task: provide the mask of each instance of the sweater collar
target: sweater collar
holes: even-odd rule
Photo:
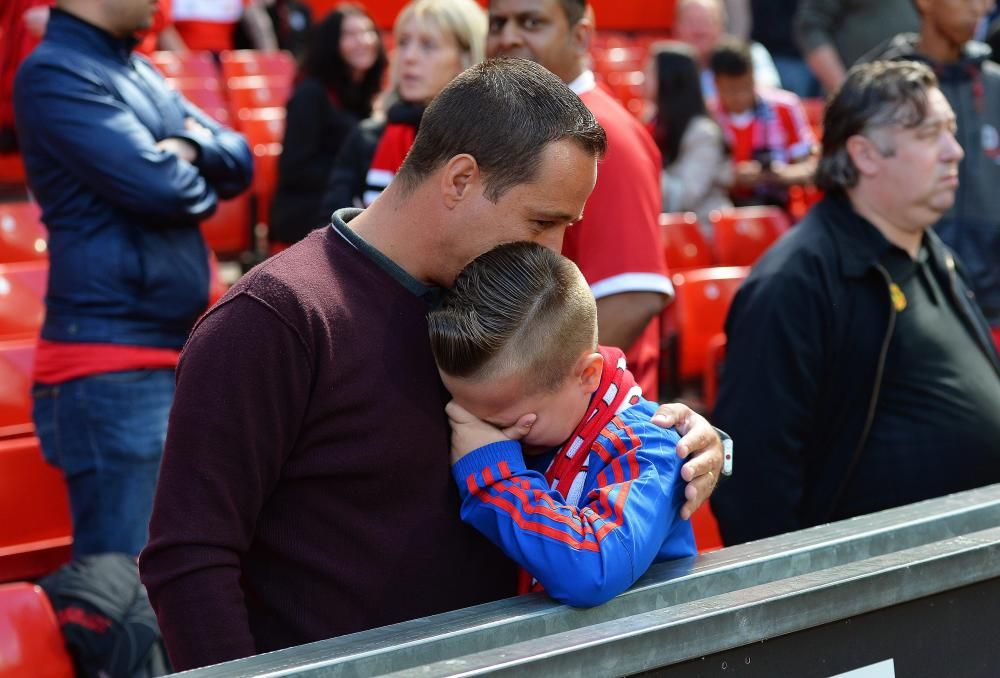
[[[96,26],[64,10],[52,7],[44,39],[45,41],[80,48],[113,59],[122,63],[127,63],[134,48],[139,42],[135,37],[119,38]]]

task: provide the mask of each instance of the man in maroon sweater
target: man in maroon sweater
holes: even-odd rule
[[[367,210],[339,210],[332,223],[249,273],[198,323],[183,353],[147,547],[139,563],[175,668],[185,669],[357,631],[510,596],[516,588],[514,567],[492,545],[459,520],[458,496],[449,474],[449,430],[443,407],[448,400],[430,351],[425,316],[438,294],[472,258],[504,241],[531,240],[558,250],[567,227],[579,220],[606,146],[605,133],[578,98],[550,72],[526,60],[484,63],[461,74],[428,108],[412,150],[391,187]],[[711,492],[723,462],[720,439],[706,421],[680,405],[661,409],[663,422],[687,433],[678,448],[691,456],[686,468],[688,513]]]

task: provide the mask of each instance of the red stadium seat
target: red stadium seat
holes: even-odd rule
[[[72,530],[68,494],[61,472],[48,464],[42,456],[38,439],[33,435],[0,440],[0,515],[4,516],[0,524],[0,582],[32,578],[44,575],[68,561],[72,542]]]
[[[47,233],[40,219],[40,208],[36,203],[25,201],[0,203],[0,263],[8,263],[47,259]]]
[[[182,53],[170,51],[158,51],[152,53],[148,59],[161,71],[166,78],[185,78],[189,77],[218,78],[220,74],[219,69],[210,52],[190,52]]]
[[[197,77],[185,77],[183,78],[167,78],[168,84],[173,87],[179,92],[190,102],[202,110],[221,124],[229,124],[230,118],[228,103],[222,91],[221,82],[215,78]]]
[[[715,262],[712,251],[702,232],[696,215],[692,212],[681,212],[677,213],[662,213],[659,218],[666,262],[669,270],[673,272],[695,268],[703,268],[713,266]]]
[[[294,58],[290,53],[282,51],[276,52],[264,52],[253,50],[233,50],[221,52],[219,57],[222,73],[225,78],[230,78],[250,76],[265,76],[284,80],[290,84],[295,77],[296,65]]]
[[[75,673],[72,661],[66,649],[58,620],[44,591],[36,585],[26,581],[0,585],[0,678],[73,678]]]
[[[789,228],[788,216],[780,209],[776,207],[755,207],[734,208],[712,212],[710,218],[713,229],[713,240],[716,262],[723,266],[750,266]]]
[[[260,143],[282,143],[284,134],[286,119],[286,109],[281,107],[270,107],[266,108],[246,109],[239,110],[239,118],[236,123],[237,127],[246,137],[251,147]]]
[[[201,223],[201,229],[208,245],[215,253],[225,255],[237,254],[251,249],[251,206],[249,193],[245,192],[232,199],[221,201],[214,215]]]
[[[724,546],[716,518],[712,512],[709,503],[705,502],[691,517],[691,523],[699,553],[717,550]]]
[[[0,264],[0,340],[15,339],[29,339],[37,336],[45,315],[43,297],[17,277],[6,274]]]
[[[36,261],[0,264],[0,276],[4,276],[17,282],[31,291],[40,298],[44,298],[46,291],[49,265],[47,260],[34,260]]]
[[[255,172],[253,183],[253,189],[256,199],[256,223],[269,223],[270,205],[277,187],[278,175],[278,163],[282,150],[282,143],[260,143],[252,146]]]
[[[715,267],[674,273],[672,277],[676,295],[670,307],[673,317],[673,328],[667,331],[676,332],[676,340],[670,342],[671,348],[668,358],[671,365],[670,377],[677,393],[681,382],[702,379],[708,362],[711,343],[716,336],[724,331],[725,320],[731,300],[749,271],[749,267]]]
[[[22,158],[19,153],[0,153],[0,184],[20,185],[26,182],[25,170]]]
[[[291,92],[291,83],[276,79],[262,76],[230,77],[226,82],[226,87],[229,99],[229,108],[233,119],[238,120],[241,109],[276,107],[284,107]]]
[[[33,433],[31,387],[36,339],[0,341],[0,439],[25,435]]]

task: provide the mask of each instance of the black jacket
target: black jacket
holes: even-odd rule
[[[853,211],[846,197],[826,197],[757,263],[734,299],[726,322],[727,354],[713,422],[731,435],[739,449],[739,463],[731,479],[719,486],[711,502],[726,544],[761,538],[883,508],[859,505],[857,499],[844,497],[848,482],[865,471],[860,458],[872,419],[896,313],[889,292],[890,277],[878,260],[887,243],[872,225]],[[950,291],[972,334],[1000,371],[985,321],[975,305],[966,279],[948,249],[928,230],[926,244],[937,268],[949,271]]]
[[[295,243],[315,228],[328,223],[330,212],[323,209],[322,198],[329,174],[339,151],[359,120],[358,116],[334,104],[322,82],[315,78],[305,77],[297,84],[287,105],[287,122],[282,151],[278,166],[278,184],[270,214],[270,239],[284,243]]]

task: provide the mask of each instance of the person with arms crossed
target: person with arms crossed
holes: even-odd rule
[[[137,555],[144,544],[174,385],[174,367],[187,334],[208,303],[208,253],[198,223],[212,214],[220,200],[246,190],[252,177],[252,157],[243,137],[221,126],[169,88],[150,62],[132,52],[136,32],[149,26],[154,6],[145,0],[60,0],[52,10],[44,39],[17,72],[14,103],[29,185],[37,198],[48,233],[50,265],[45,318],[35,358],[34,420],[45,457],[63,471],[68,483],[74,530],[73,556],[115,551]]]
[[[604,132],[577,97],[545,69],[524,60],[500,60],[475,66],[457,77],[432,102],[397,177],[369,208],[339,210],[329,228],[318,230],[248,273],[197,323],[183,353],[147,546],[139,566],[175,669],[185,669],[322,639],[498,599],[516,593],[514,567],[496,548],[458,519],[458,494],[450,477],[447,401],[429,346],[426,316],[439,294],[473,258],[503,242],[530,240],[558,250],[566,229],[580,218],[606,144]],[[656,421],[685,433],[677,448],[687,458],[685,516],[695,509],[714,485],[723,464],[722,443],[704,419],[682,406],[663,406]]]

